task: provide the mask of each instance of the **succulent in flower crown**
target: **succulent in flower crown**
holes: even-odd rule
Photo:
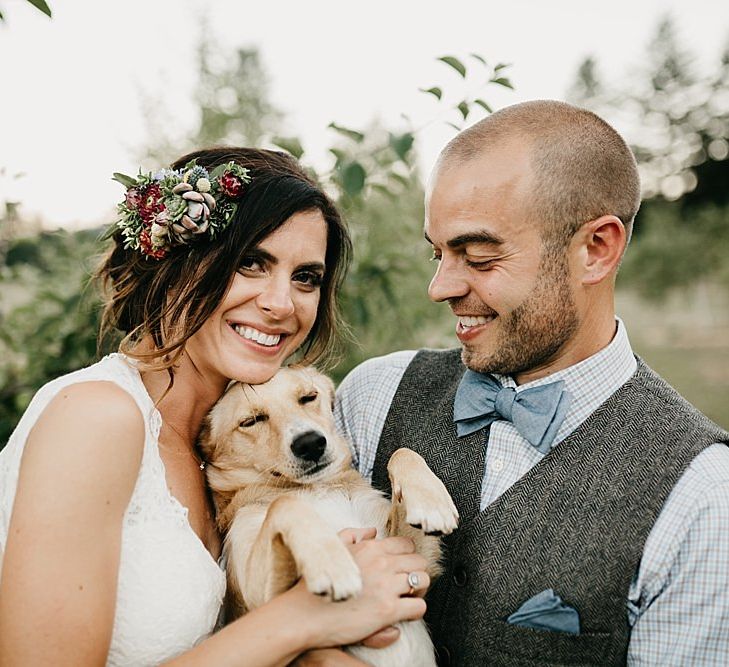
[[[127,188],[125,199],[118,206],[119,218],[111,230],[121,229],[124,240],[124,247],[141,251],[147,258],[160,259],[166,257],[172,247],[197,241],[203,238],[212,239],[226,228],[235,213],[240,197],[251,178],[247,169],[232,161],[218,166],[210,172],[193,160],[180,170],[165,169],[154,173],[139,174],[136,178],[117,173],[112,177]]]

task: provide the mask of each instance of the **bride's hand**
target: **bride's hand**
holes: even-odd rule
[[[304,581],[300,582],[287,594],[298,598],[296,603],[308,608],[302,617],[311,620],[310,647],[328,647],[345,645],[358,642],[399,621],[418,619],[424,615],[426,607],[424,600],[409,595],[410,591],[407,574],[411,572],[417,573],[419,581],[418,591],[426,590],[430,580],[425,572],[426,560],[416,552],[412,540],[402,537],[391,537],[378,540],[372,539],[376,533],[371,529],[342,531],[341,537],[348,545],[362,576],[363,589],[360,594],[346,601],[336,602],[310,594],[306,589]]]

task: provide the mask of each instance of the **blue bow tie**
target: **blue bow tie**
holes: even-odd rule
[[[502,419],[512,422],[517,431],[542,454],[546,454],[549,450],[560,426],[563,421],[572,398],[569,392],[564,389],[564,381],[558,381],[517,392],[512,387],[503,387],[493,376],[466,370],[456,393],[454,404],[454,419],[459,437],[470,434],[497,420]]]

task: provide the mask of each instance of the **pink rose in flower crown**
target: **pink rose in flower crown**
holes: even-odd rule
[[[125,198],[125,202],[128,208],[136,210],[141,203],[142,197],[139,189],[135,188],[131,188],[127,190]]]
[[[138,206],[138,211],[143,221],[150,222],[164,209],[161,190],[158,184],[154,183],[147,187],[144,191]]]
[[[243,182],[231,172],[226,172],[219,178],[220,187],[223,194],[234,199],[240,195],[243,186]]]

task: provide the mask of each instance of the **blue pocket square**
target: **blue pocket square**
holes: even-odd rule
[[[565,604],[557,594],[551,589],[546,589],[528,600],[515,612],[506,619],[508,623],[524,627],[580,635],[579,615],[575,609]]]

